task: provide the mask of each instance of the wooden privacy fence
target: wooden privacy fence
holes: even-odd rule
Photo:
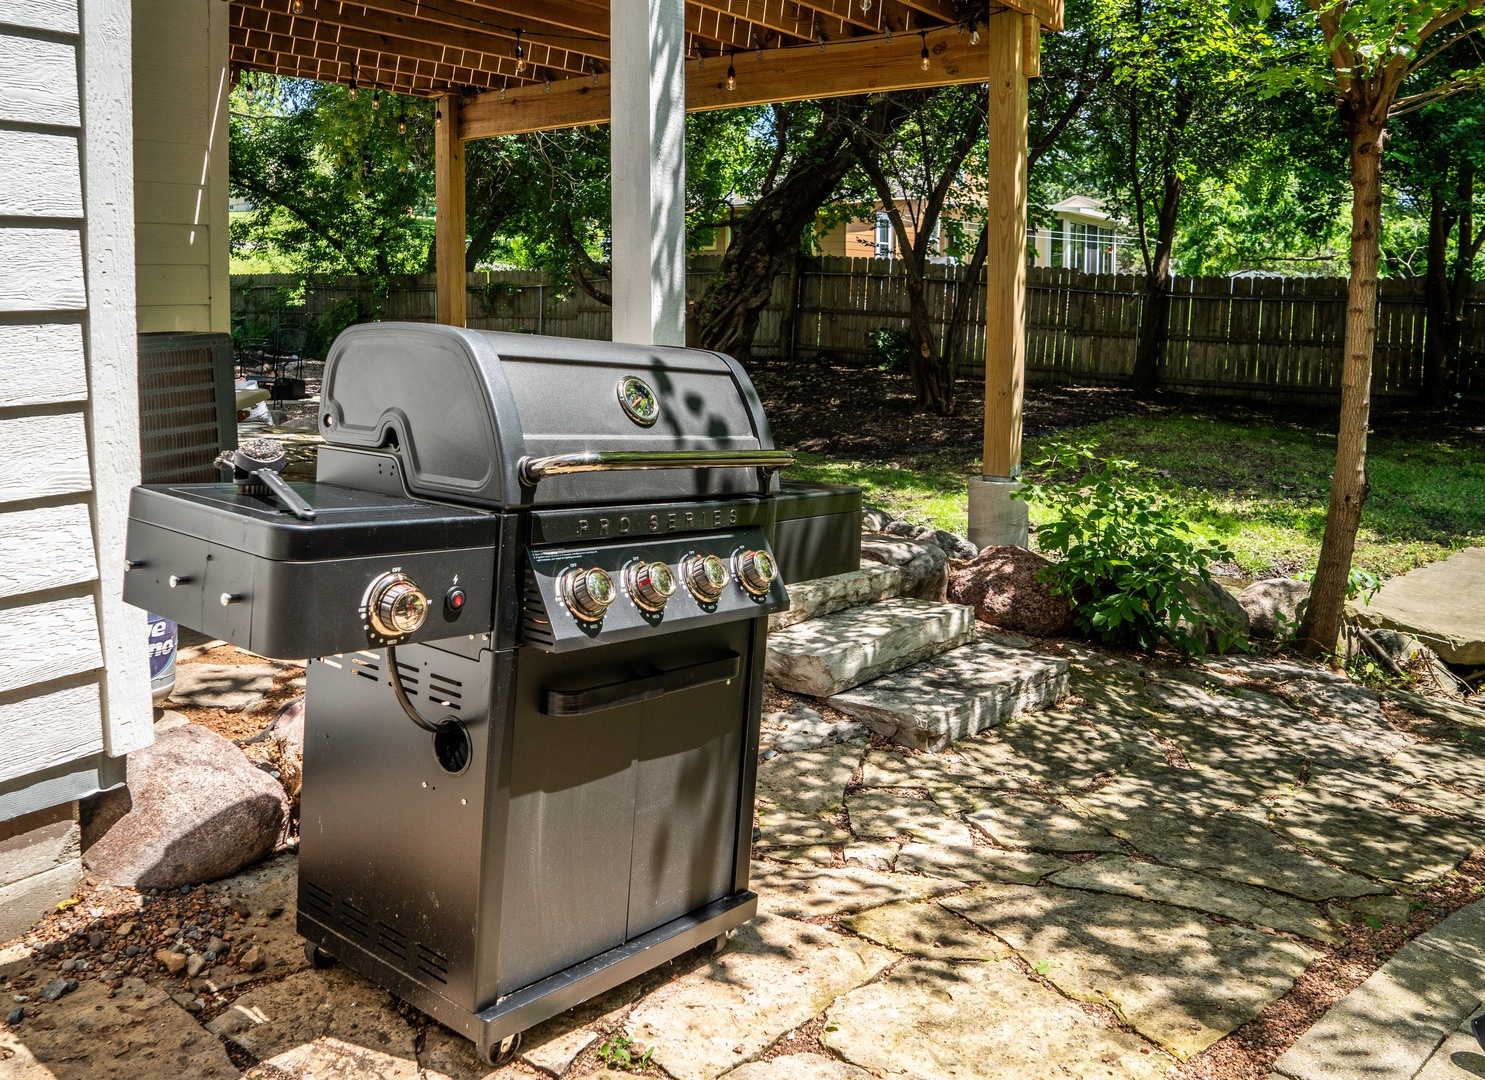
[[[1174,280],[1170,329],[1159,367],[1159,383],[1171,389],[1267,400],[1332,400],[1339,394],[1347,300],[1345,279],[1232,278],[1178,278]],[[760,320],[753,351],[760,356],[834,356],[863,363],[883,359],[878,338],[882,331],[906,331],[908,303],[901,265],[887,260],[806,259],[797,277],[781,274]],[[1027,376],[1029,382],[1118,386],[1132,371],[1143,302],[1142,279],[1128,275],[1090,275],[1071,270],[1032,268],[1027,275]],[[324,327],[328,334],[357,319],[435,321],[433,275],[396,280],[378,309],[370,287],[358,278],[252,274],[231,279],[234,329],[249,336],[274,320]],[[610,310],[569,285],[551,285],[539,271],[503,271],[468,275],[468,326],[601,340],[610,337]],[[1421,279],[1382,281],[1372,397],[1404,399],[1418,395],[1422,382],[1425,312]],[[931,316],[941,336],[960,290],[971,288],[967,321],[960,331],[961,373],[973,379],[983,359],[985,285],[969,282],[963,267],[931,266],[927,292]],[[1485,400],[1485,292],[1467,311],[1461,357],[1451,390],[1469,400]],[[687,285],[691,299],[701,297],[720,260],[710,257],[691,260]]]

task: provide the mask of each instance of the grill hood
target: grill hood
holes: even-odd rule
[[[554,472],[538,482],[520,464],[557,455],[766,451],[774,448],[767,422],[750,379],[731,357],[703,351],[472,330],[431,324],[382,323],[355,326],[340,334],[326,362],[319,427],[327,446],[388,452],[401,460],[405,486],[415,496],[492,508],[537,505],[593,505],[766,493],[772,480],[755,468],[677,468],[655,471]],[[621,385],[631,378],[643,383],[627,385],[640,395],[640,420],[645,419],[643,387],[651,389],[659,413],[648,426],[633,419],[621,401]]]

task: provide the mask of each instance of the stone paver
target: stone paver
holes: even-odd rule
[[[1315,956],[1306,946],[1242,927],[1219,924],[1197,914],[1139,900],[1072,890],[988,884],[941,902],[1005,941],[1057,987],[1075,999],[1109,1003],[1134,1029],[1182,1058],[1195,1054],[1250,1020],[1289,989]]]
[[[884,791],[869,791],[846,798],[845,804],[852,832],[858,837],[873,838],[898,838],[953,845],[968,845],[972,839],[968,826],[945,813],[934,801],[897,795]]]
[[[895,868],[934,877],[968,881],[1034,884],[1047,875],[1072,865],[1061,859],[1033,852],[1005,851],[987,847],[922,843],[907,843],[896,853]]]
[[[897,597],[901,594],[902,572],[896,566],[876,565],[863,565],[860,569],[825,578],[795,583],[787,588],[790,601],[789,610],[769,616],[769,632],[775,632],[804,621],[868,603]]]
[[[833,696],[828,703],[838,711],[859,718],[890,742],[918,749],[936,750],[1007,721],[1014,716],[1042,708],[1068,694],[1068,661],[1023,650],[1012,650],[991,641],[979,641]]]
[[[178,665],[175,685],[168,699],[174,704],[234,711],[250,711],[262,706],[275,678],[285,669],[275,664],[227,665],[200,663],[183,663]]]
[[[1485,548],[1466,548],[1449,557],[1390,579],[1367,604],[1352,603],[1351,612],[1363,626],[1387,628],[1409,633],[1434,649],[1446,663],[1468,666],[1485,666],[1485,605],[1479,601],[1485,594]]]
[[[1136,761],[1165,762],[1161,747],[1135,723],[1072,709],[1059,709],[1030,715],[954,747],[971,767],[985,773],[1002,773],[1028,778],[1051,786],[1079,788],[1099,778],[1119,773]]]
[[[1021,974],[1008,962],[969,963],[922,959],[902,964],[886,979],[851,992],[830,1007],[821,1041],[849,1061],[885,1076],[943,1080],[1151,1080],[1162,1075],[1172,1062],[1136,1035],[1103,1027],[1054,991]]]
[[[1307,849],[1339,865],[1382,880],[1420,882],[1436,879],[1449,871],[1485,841],[1485,828],[1478,824],[1457,822],[1444,817],[1407,812],[1322,792],[1306,791],[1293,799],[1277,804],[1272,820],[1274,829]]]
[[[1114,837],[1090,820],[1061,809],[1031,795],[1010,795],[986,801],[984,807],[969,816],[969,821],[984,832],[998,845],[1014,849],[1067,852],[1123,851],[1122,847]]]
[[[926,958],[988,961],[1002,959],[1010,954],[1004,943],[981,931],[963,917],[931,901],[894,903],[846,918],[840,924],[846,929],[901,953]]]
[[[738,930],[722,955],[701,969],[665,985],[644,999],[629,1016],[626,1027],[639,1046],[655,1048],[654,1061],[678,1080],[708,1080],[756,1056],[784,1033],[812,1018],[839,996],[867,982],[894,959],[888,950],[817,927],[762,914]]]
[[[1337,944],[1346,940],[1313,904],[1243,884],[1208,877],[1191,871],[1137,862],[1123,855],[1104,855],[1084,864],[1062,870],[1049,878],[1056,885],[1133,897],[1216,914],[1269,929],[1288,932],[1322,942]]]
[[[1067,801],[1100,820],[1117,822],[1152,813],[1178,813],[1206,816],[1249,804],[1259,799],[1262,789],[1258,784],[1216,769],[1178,768],[1162,764],[1140,763],[1129,772],[1116,777],[1089,793],[1068,797]]]
[[[1469,1077],[1485,1076],[1485,1054],[1470,1030],[1468,1017],[1459,1028],[1447,1036],[1412,1080],[1464,1080]]]
[[[1392,760],[1393,766],[1407,773],[1444,783],[1485,791],[1485,746],[1460,743],[1429,742],[1415,744],[1395,755]]]
[[[763,714],[760,749],[765,751],[771,749],[781,752],[790,752],[817,748],[837,743],[864,740],[868,734],[865,725],[857,722],[825,720],[820,713],[798,702],[791,711]]]
[[[1362,984],[1336,1004],[1274,1064],[1277,1075],[1302,1080],[1412,1080],[1449,1034],[1478,1009],[1485,984],[1485,904],[1476,903],[1451,915],[1434,928],[1408,944]]]
[[[857,866],[821,867],[799,864],[784,865],[754,862],[750,884],[760,895],[760,911],[804,919],[859,911],[900,900],[926,898],[964,887],[961,882],[899,874],[884,873]]]
[[[755,824],[759,832],[758,843],[766,847],[795,847],[813,844],[843,843],[851,834],[830,820],[842,809],[845,789],[865,751],[865,743],[847,743],[813,750],[782,754],[760,763],[757,776],[757,815]]]
[[[1470,731],[1485,731],[1485,709],[1445,699],[1407,691],[1388,690],[1384,696],[1397,704],[1417,714]]]
[[[850,1064],[815,1054],[783,1055],[766,1062],[756,1062],[745,1065],[726,1074],[727,1080],[877,1080],[871,1073]]]
[[[769,636],[764,677],[782,689],[818,697],[827,697],[964,644],[972,638],[974,630],[974,610],[960,605],[910,599],[894,599],[862,608],[855,608],[801,623]]]
[[[9,1029],[0,1029],[0,1075],[10,1080],[228,1080],[239,1075],[220,1042],[162,990],[130,977],[111,998],[105,985],[90,980],[55,1003],[37,1007],[41,1014]],[[5,1010],[13,1007],[7,994]]]
[[[206,1028],[242,1047],[257,1058],[292,1075],[311,1074],[318,1080],[420,1080],[413,1030],[390,994],[342,966],[323,971],[305,971],[278,982],[248,990]]]

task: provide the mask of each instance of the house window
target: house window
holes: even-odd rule
[[[885,212],[878,212],[875,219],[874,257],[881,259],[891,259],[893,252],[893,234],[890,216]]]

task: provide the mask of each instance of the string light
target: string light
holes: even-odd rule
[[[434,118],[435,126],[441,126],[443,118],[442,116],[441,109],[436,107]]]
[[[737,78],[735,68],[732,61],[733,54],[729,53],[729,65],[726,75],[725,86],[728,91],[734,91],[737,87]]]
[[[890,45],[893,40],[893,29],[889,22],[885,28],[885,37],[886,43]]]
[[[526,66],[525,52],[522,43],[522,31],[518,28],[515,32],[516,39],[516,43],[514,55],[516,62],[516,71],[518,75],[522,73]]]
[[[303,0],[292,0],[290,7],[293,14],[298,15],[302,14],[304,10],[304,5]]]
[[[869,12],[872,5],[872,0],[861,0],[861,9],[863,13]]]
[[[374,91],[371,106],[374,112],[380,109],[380,93],[379,89]]]
[[[922,70],[928,71],[930,67],[930,54],[926,44],[926,31],[920,31],[920,38],[922,39],[923,45],[920,54],[920,66]]]
[[[819,46],[819,50],[824,53],[826,45],[826,39],[823,31],[817,22],[814,28],[814,36]]]
[[[976,21],[972,20],[970,24],[971,35],[970,36],[970,41],[972,45],[978,45],[980,40],[980,36]]]
[[[399,121],[397,127],[398,134],[406,134],[407,130],[407,123],[405,113],[406,111],[399,113]]]

